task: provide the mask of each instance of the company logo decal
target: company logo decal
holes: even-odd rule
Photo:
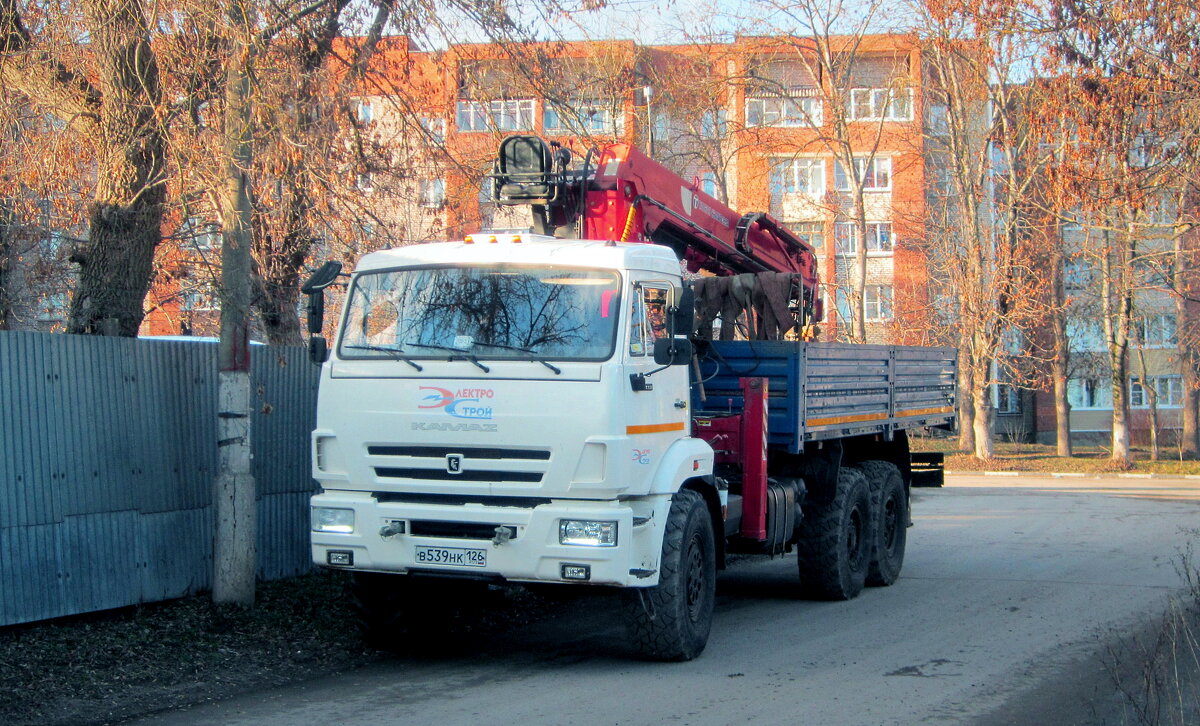
[[[691,215],[693,210],[693,202],[694,196],[692,191],[687,188],[681,188],[681,201],[686,214]]]
[[[635,449],[633,451],[633,455],[632,460],[637,463],[642,465],[646,465],[650,463],[652,451],[651,449]]]
[[[457,474],[462,473],[462,460],[463,458],[461,454],[448,454],[446,457],[446,471],[451,474]]]
[[[454,391],[443,388],[422,386],[419,390],[431,392],[420,399],[425,402],[418,406],[422,409],[441,409],[450,416],[458,418],[482,420],[489,420],[493,418],[493,407],[483,402],[494,399],[494,390],[489,388],[465,388]]]

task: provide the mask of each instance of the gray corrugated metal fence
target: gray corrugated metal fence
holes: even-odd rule
[[[182,596],[209,587],[212,552],[211,482],[216,470],[216,344],[142,340],[0,331],[0,626]],[[252,374],[256,409],[252,419],[253,471],[258,487],[259,577],[273,579],[309,571],[307,500],[315,488],[309,473],[309,436],[314,420],[318,369],[308,362],[304,348],[252,347]]]

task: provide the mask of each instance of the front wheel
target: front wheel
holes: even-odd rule
[[[707,506],[699,493],[683,489],[674,496],[666,525],[660,568],[660,581],[656,587],[631,589],[625,593],[626,618],[633,646],[643,657],[663,661],[685,661],[698,657],[705,647],[711,627],[715,598],[716,562],[714,533]]]

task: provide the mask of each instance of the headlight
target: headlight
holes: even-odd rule
[[[319,507],[312,507],[311,512],[311,530],[317,532],[343,533],[349,534],[354,532],[355,515],[354,510],[350,509]]]
[[[617,545],[617,521],[561,520],[560,525],[559,538],[560,544],[569,545],[612,547]]]

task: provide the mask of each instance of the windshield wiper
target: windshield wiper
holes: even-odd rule
[[[382,352],[390,354],[394,360],[402,361],[410,365],[418,371],[423,371],[423,367],[404,355],[402,349],[373,345],[344,345],[341,347],[346,348]]]
[[[485,372],[490,372],[490,368],[479,361],[476,356],[468,352],[458,348],[436,344],[430,344],[415,342],[405,342],[405,346],[414,346],[447,351],[452,352],[447,361],[452,361],[460,359],[465,359],[472,363]]]
[[[474,341],[474,345],[486,346],[519,352],[527,354],[531,360],[538,362],[550,369],[557,375],[561,375],[561,369],[545,360],[537,354],[534,350],[522,347],[478,341]]]

